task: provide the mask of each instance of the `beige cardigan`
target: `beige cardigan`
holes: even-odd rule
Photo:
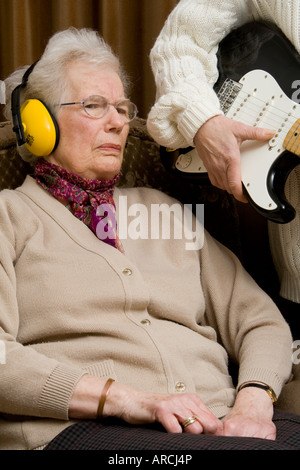
[[[231,356],[241,362],[239,382],[254,379],[266,382],[279,394],[291,371],[291,337],[288,327],[272,302],[243,270],[236,257],[206,234],[202,250],[186,250],[185,239],[123,239],[125,255],[97,239],[93,233],[61,204],[41,188],[30,176],[24,184],[15,191],[5,190],[0,194],[0,340],[5,344],[6,362],[0,364],[0,449],[31,449],[43,446],[63,429],[75,421],[68,421],[68,403],[77,382],[85,372],[102,377],[110,377],[142,390],[167,393],[197,392],[218,417],[225,415],[234,403],[236,391],[228,374],[226,348]],[[128,209],[136,202],[151,210],[151,204],[174,204],[173,200],[157,191],[141,189],[115,190],[117,208],[121,196],[126,196]]]
[[[293,43],[298,52],[300,52],[300,0],[181,0],[171,13],[164,26],[151,52],[151,62],[157,89],[156,103],[151,110],[147,122],[149,132],[159,144],[173,148],[178,148],[192,146],[194,137],[199,128],[210,118],[222,113],[219,101],[213,87],[218,77],[216,54],[220,42],[231,30],[251,21],[264,21],[274,23],[279,26],[288,39]],[[300,165],[291,174],[286,186],[287,198],[297,212],[296,218],[290,223],[282,225],[270,223],[269,228],[270,245],[274,261],[281,283],[281,296],[299,304],[300,302]]]

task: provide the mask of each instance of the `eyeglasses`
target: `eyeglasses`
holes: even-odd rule
[[[137,115],[138,111],[136,105],[127,99],[121,100],[114,104],[109,103],[104,97],[98,95],[94,95],[88,97],[81,101],[65,103],[60,104],[59,106],[66,106],[78,104],[81,104],[84,110],[88,116],[97,119],[104,117],[108,111],[110,106],[113,106],[119,114],[125,123],[131,122]]]

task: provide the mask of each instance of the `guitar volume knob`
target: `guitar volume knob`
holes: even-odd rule
[[[191,155],[186,154],[182,154],[177,160],[176,162],[176,166],[181,170],[186,169],[191,163],[192,159]]]

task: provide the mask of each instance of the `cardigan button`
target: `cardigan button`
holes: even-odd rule
[[[124,275],[129,276],[133,275],[132,274],[132,270],[129,268],[124,268],[126,269],[122,269],[124,270],[122,271]]]
[[[145,319],[141,321],[141,325],[142,324],[146,326],[150,326],[151,325],[151,321],[149,319]]]
[[[184,392],[186,388],[186,386],[184,382],[177,382],[175,386],[176,392]]]

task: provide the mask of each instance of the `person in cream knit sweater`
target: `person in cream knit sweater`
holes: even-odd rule
[[[19,70],[6,80],[8,98],[11,94],[14,128],[23,157],[34,162],[34,171],[19,188],[0,193],[0,336],[1,346],[0,383],[0,449],[86,449],[125,448],[127,432],[139,431],[130,448],[138,449],[151,447],[159,435],[158,448],[212,448],[216,447],[287,448],[299,446],[300,420],[296,415],[292,420],[282,412],[280,419],[289,429],[276,428],[278,413],[273,406],[291,372],[291,336],[289,328],[271,299],[258,287],[233,254],[214,240],[195,219],[192,227],[186,227],[188,217],[181,217],[181,205],[161,192],[145,188],[120,189],[115,186],[120,170],[130,122],[136,115],[136,107],[126,96],[126,81],[117,59],[95,31],[70,29],[53,35],[40,60],[32,67]],[[159,205],[170,210],[170,224],[176,228],[176,236],[151,236],[152,210]],[[56,139],[39,135],[40,129],[34,128],[36,113],[54,125]],[[228,357],[240,365],[237,382],[233,382],[228,369]],[[199,233],[196,244],[192,247],[190,235]],[[149,217],[134,219],[137,209]],[[6,112],[9,118],[10,102],[9,98]],[[178,236],[178,228],[183,226],[182,236]]]
[[[171,148],[195,147],[204,163],[212,184],[233,194],[238,200],[245,201],[241,183],[240,146],[245,140],[269,140],[274,134],[274,130],[253,127],[226,117],[221,109],[219,100],[213,88],[218,78],[217,53],[220,42],[234,29],[253,21],[276,25],[300,53],[300,0],[207,0],[181,0],[169,16],[151,52],[151,62],[157,89],[156,101],[148,116],[148,129],[153,138],[161,145]],[[269,235],[271,251],[281,284],[280,295],[296,304],[300,303],[300,168],[299,164],[289,176],[285,189],[288,200],[296,210],[296,216],[291,222],[284,224],[269,222]],[[296,75],[293,80],[299,79]]]

